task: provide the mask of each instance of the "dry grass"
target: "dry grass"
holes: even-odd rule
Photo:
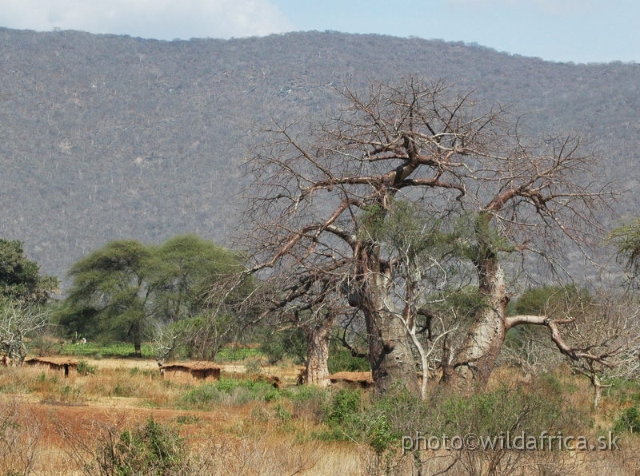
[[[315,399],[291,400],[283,397],[270,401],[247,400],[245,395],[231,393],[217,403],[187,408],[182,397],[200,384],[196,382],[173,382],[161,379],[156,367],[104,360],[89,363],[99,367],[94,374],[63,377],[62,373],[34,368],[0,368],[0,428],[4,433],[0,442],[0,474],[80,475],[98,473],[85,469],[96,460],[96,448],[107,439],[116,437],[125,429],[142,423],[151,417],[161,423],[175,427],[186,440],[189,449],[190,475],[269,475],[292,474],[317,475],[333,474],[356,475],[409,474],[415,469],[411,457],[401,458],[392,453],[377,455],[369,446],[354,442],[319,441],[310,436],[321,429],[321,400]],[[433,474],[446,469],[455,459],[459,460],[447,474],[618,475],[635,475],[640,469],[640,437],[625,434],[621,442],[621,452],[540,452],[505,455],[498,472],[489,471],[492,455],[485,453],[422,453],[422,474]],[[588,408],[591,402],[588,382],[565,375],[551,376],[548,385],[562,385],[566,390],[563,394],[575,407]],[[605,399],[601,410],[595,413],[596,428],[589,430],[594,435],[598,427],[610,427],[615,402]],[[495,376],[500,380],[516,381],[516,376],[503,369]],[[296,369],[274,369],[268,371],[287,376],[296,374]]]

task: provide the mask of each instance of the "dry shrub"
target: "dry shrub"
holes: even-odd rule
[[[35,466],[38,455],[38,447],[41,435],[41,429],[38,423],[30,417],[17,400],[11,399],[0,402],[0,474],[7,475],[30,474]]]
[[[288,474],[303,474],[308,476],[334,474],[359,476],[365,474],[362,470],[361,450],[353,445],[333,445],[313,443],[297,443],[291,438],[274,438],[272,434],[261,437],[241,438],[221,435],[216,440],[204,443],[195,449],[199,457],[197,474],[234,475],[238,474],[266,476]]]

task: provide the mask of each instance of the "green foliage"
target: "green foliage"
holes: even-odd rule
[[[548,285],[535,288],[529,288],[520,296],[514,306],[514,310],[516,314],[524,314],[541,315],[565,312],[570,309],[578,309],[591,303],[592,299],[587,289],[579,288],[573,284],[562,286]]]
[[[331,426],[342,426],[353,415],[358,413],[361,408],[361,393],[357,390],[340,389],[335,395],[326,414],[324,422]]]
[[[239,405],[254,401],[270,402],[280,398],[280,392],[267,382],[236,379],[223,379],[216,382],[203,384],[189,391],[182,397],[182,401],[187,407],[206,408],[213,404]]]
[[[440,310],[444,312],[453,310],[458,318],[462,319],[466,319],[474,316],[477,311],[487,305],[486,300],[486,296],[481,293],[476,286],[466,286],[461,288],[444,292],[441,300],[432,306],[433,310]]]
[[[391,448],[397,448],[403,435],[414,435],[418,432],[423,435],[465,435],[471,433],[484,436],[496,436],[510,432],[525,431],[532,434],[539,434],[544,431],[553,434],[559,430],[566,434],[590,426],[592,422],[578,411],[570,407],[563,399],[563,387],[555,384],[553,379],[534,382],[534,389],[528,390],[503,386],[494,390],[467,396],[434,393],[428,401],[423,401],[408,392],[400,392],[364,403],[359,390],[340,390],[328,400],[324,400],[322,422],[328,427],[324,430],[314,433],[313,437],[327,441],[355,441],[367,444],[380,454]]]
[[[134,240],[121,240],[111,242],[77,262],[68,273],[73,279],[73,283],[59,317],[59,322],[70,333],[79,332],[78,328],[71,328],[70,324],[84,318],[88,320],[80,330],[86,337],[133,342],[138,348],[150,318],[151,292],[154,286],[151,277],[156,263],[149,248]]]
[[[13,241],[0,239],[0,298],[10,299],[28,305],[34,304],[39,305],[46,303],[50,293],[58,291],[58,281],[56,277],[41,276],[39,265],[35,262],[28,259],[24,256],[23,245],[20,241]]]
[[[179,235],[168,240],[154,250],[155,257],[159,260],[158,269],[154,270],[162,290],[157,296],[159,310],[163,313],[166,320],[172,321],[194,316],[201,312],[206,306],[205,300],[210,287],[220,278],[235,272],[241,271],[242,255],[214,244],[195,235]],[[248,281],[235,292],[234,296],[243,296],[250,285]]]
[[[222,362],[230,362],[254,358],[260,358],[264,356],[264,354],[261,348],[249,348],[241,346],[226,346],[221,348],[216,355],[216,360]]]
[[[328,361],[328,368],[330,373],[333,373],[341,371],[370,371],[370,366],[369,361],[365,358],[353,356],[350,351],[345,348],[334,340],[332,340],[330,344],[330,349]]]
[[[627,432],[636,433],[640,432],[640,407],[636,405],[627,408],[622,412],[616,420],[614,426],[614,431],[619,432]]]
[[[80,360],[77,365],[76,369],[79,375],[85,376],[88,375],[92,375],[96,374],[97,370],[97,366],[94,366],[89,364],[84,360]]]
[[[428,250],[430,254],[441,254],[450,249],[455,239],[453,235],[441,231],[442,223],[428,214],[416,203],[399,199],[390,199],[385,209],[379,204],[372,204],[366,208],[359,224],[359,233],[364,237],[383,244],[390,253],[402,253],[411,260]]]
[[[99,342],[90,341],[86,344],[74,343],[66,343],[61,350],[61,354],[66,355],[98,359],[103,358],[125,358],[133,356],[131,345],[123,342],[115,342],[103,344]],[[151,345],[147,343],[142,343],[141,350],[142,357],[147,358],[153,357],[153,350]]]
[[[288,357],[292,358],[294,363],[299,364],[305,361],[307,348],[306,341],[303,331],[298,328],[289,328],[274,333],[272,329],[266,329],[262,337],[260,350],[266,355],[270,364],[275,364]]]
[[[200,316],[207,306],[206,291],[221,277],[238,271],[242,257],[238,254],[217,246],[194,235],[175,236],[159,246],[141,244],[133,240],[120,240],[111,242],[77,262],[68,273],[73,282],[64,304],[58,312],[58,321],[66,330],[69,335],[78,334],[90,338],[105,341],[128,341],[134,343],[135,349],[139,354],[143,336],[149,333],[154,325],[185,321],[182,331],[191,338],[194,334],[190,320]],[[200,336],[219,335],[218,329],[211,329],[211,321],[197,323],[209,326],[206,331],[200,332]],[[236,294],[247,291],[242,285]],[[198,341],[202,348],[206,348],[209,344]],[[226,325],[232,320],[227,316]]]
[[[452,435],[459,434],[473,433],[487,435],[498,435],[502,432],[513,431],[527,427],[528,431],[537,428],[544,430],[555,429],[562,416],[562,411],[558,405],[559,399],[551,402],[546,399],[532,394],[528,394],[518,389],[510,389],[505,386],[495,391],[474,395],[469,398],[453,398],[446,400],[440,408],[440,413],[431,424],[430,432],[441,432]],[[542,421],[545,425],[540,428]]]
[[[123,431],[116,442],[112,444],[104,444],[100,451],[99,463],[102,474],[122,476],[182,474],[188,467],[188,455],[185,442],[174,428],[158,423],[151,416],[145,424],[133,429]]]
[[[586,310],[592,304],[593,299],[588,290],[572,284],[563,286],[549,285],[526,289],[517,300],[511,302],[507,311],[509,315],[545,315],[553,317],[563,317],[568,314],[575,317]],[[547,339],[548,330],[542,326],[522,325],[514,328],[509,331],[505,340],[505,345],[516,350],[526,348],[531,339],[542,338]]]
[[[624,263],[627,269],[635,280],[640,274],[640,217],[633,221],[623,225],[611,231],[608,237],[608,241],[612,243],[616,247],[618,259]]]
[[[398,443],[401,435],[391,426],[388,416],[387,400],[378,400],[372,405],[364,405],[362,401],[362,394],[360,390],[352,390],[342,389],[333,395],[332,399],[325,404],[322,421],[328,428],[313,435],[317,438],[326,441],[355,441],[368,444],[376,453],[381,454]]]

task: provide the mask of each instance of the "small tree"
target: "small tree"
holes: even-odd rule
[[[616,248],[616,253],[618,258],[625,266],[630,275],[630,283],[633,284],[637,283],[637,279],[640,274],[640,217],[613,230],[609,235],[609,240]]]
[[[29,351],[29,344],[35,338],[44,333],[49,323],[49,317],[48,313],[33,305],[26,306],[16,301],[8,300],[0,300],[0,351],[15,363],[21,365]]]

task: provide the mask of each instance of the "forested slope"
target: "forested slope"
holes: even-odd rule
[[[145,242],[160,242],[173,235],[194,232],[233,248],[234,224],[242,204],[242,189],[249,185],[242,165],[258,129],[268,124],[270,118],[321,117],[335,109],[338,98],[333,89],[346,84],[353,88],[364,87],[369,79],[390,79],[412,73],[432,78],[442,78],[488,102],[498,101],[517,113],[527,113],[524,123],[534,131],[576,131],[591,139],[602,157],[596,179],[619,181],[618,190],[626,190],[616,208],[621,215],[638,214],[638,153],[640,142],[640,65],[619,63],[584,65],[545,62],[539,59],[510,55],[474,45],[368,35],[310,32],[244,39],[220,40],[208,39],[166,42],[127,37],[68,32],[41,33],[0,29],[0,235],[5,238],[23,240],[28,256],[42,264],[43,272],[63,276],[74,261],[114,238],[132,238]]]

